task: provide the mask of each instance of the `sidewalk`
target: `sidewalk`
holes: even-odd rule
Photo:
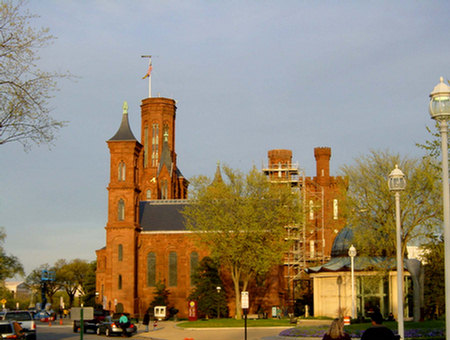
[[[144,328],[142,324],[139,325],[137,334],[132,337],[138,339],[167,340],[182,340],[186,339],[193,340],[239,340],[245,338],[244,328],[180,328],[175,325],[178,323],[171,321],[163,321],[158,323],[158,327],[154,330],[150,327],[150,332],[145,332]],[[282,337],[278,335],[282,330],[292,327],[249,327],[247,330],[247,340],[295,340],[297,339],[308,340],[309,338],[304,338]],[[318,340],[318,338],[310,338],[313,340]]]

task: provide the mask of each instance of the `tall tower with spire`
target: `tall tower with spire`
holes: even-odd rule
[[[136,262],[137,241],[140,230],[137,207],[139,203],[140,189],[138,172],[139,162],[142,146],[135,138],[129,126],[128,113],[128,106],[125,101],[123,107],[122,121],[118,130],[114,136],[107,141],[110,153],[110,179],[108,187],[108,219],[106,227],[106,247],[105,252],[100,261],[104,261],[101,265],[102,269],[110,274],[102,283],[101,288],[103,295],[107,294],[111,296],[113,289],[116,300],[123,304],[127,303],[131,305],[121,306],[130,310],[134,309],[133,303],[136,298],[137,269]]]
[[[97,288],[107,309],[134,313],[139,310],[139,290],[142,284],[139,272],[139,245],[142,239],[142,233],[155,226],[154,218],[165,209],[171,209],[162,203],[187,198],[188,181],[184,178],[177,166],[175,148],[175,117],[176,107],[174,99],[162,98],[145,98],[141,104],[141,142],[137,140],[130,128],[128,116],[128,104],[124,103],[121,124],[114,136],[107,141],[110,153],[110,179],[108,187],[108,220],[106,226],[106,247],[97,252],[98,267],[97,272]],[[150,204],[151,201],[157,203],[157,208]],[[175,215],[181,214],[176,210]],[[181,209],[179,204],[176,209]]]

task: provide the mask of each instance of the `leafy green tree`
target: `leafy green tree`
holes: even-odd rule
[[[49,45],[54,38],[47,28],[35,29],[31,23],[36,17],[23,8],[24,1],[1,0],[0,5],[0,145],[10,142],[20,142],[26,150],[30,148],[32,144],[51,143],[55,137],[55,132],[66,124],[50,117],[49,101],[57,89],[57,80],[70,75],[61,73],[42,71],[37,65],[39,50]]]
[[[423,243],[431,237],[440,226],[441,207],[440,184],[435,160],[429,157],[418,159],[403,158],[396,154],[392,154],[387,151],[371,151],[368,155],[355,159],[355,165],[345,166],[341,169],[342,175],[349,177],[349,184],[345,210],[348,223],[353,228],[354,242],[360,255],[367,255],[394,256],[396,248],[396,239],[395,202],[394,195],[388,190],[388,176],[397,164],[406,176],[406,189],[401,195],[402,255],[406,255],[406,245],[414,242]]]
[[[89,263],[89,267],[88,271],[85,276],[85,279],[81,287],[82,287],[83,295],[83,301],[85,306],[95,306],[96,304],[96,272],[97,262],[93,261]]]
[[[25,281],[34,292],[39,292],[39,297],[41,297],[40,293],[42,288],[42,271],[50,272],[54,272],[56,274],[57,270],[57,266],[51,266],[48,264],[44,264],[34,269],[26,278]],[[48,299],[48,302],[52,303],[54,295],[61,289],[61,284],[58,280],[58,276],[55,276],[55,280],[47,281],[45,285],[45,291],[44,293]],[[46,308],[43,305],[42,308]]]
[[[445,312],[445,292],[444,247],[444,243],[442,237],[437,236],[424,246],[425,251],[423,256],[424,260],[424,314],[430,318],[441,317]]]
[[[2,282],[6,279],[14,277],[17,274],[24,275],[23,267],[19,260],[16,256],[11,255],[7,255],[3,247],[3,244],[6,238],[6,234],[3,228],[0,228],[0,282]]]
[[[159,306],[166,306],[167,310],[169,307],[169,297],[170,293],[168,289],[166,287],[165,283],[161,281],[158,281],[155,286],[155,288],[154,297],[149,306],[149,311],[151,316],[153,316],[154,311],[154,307]]]
[[[61,259],[56,262],[55,267],[57,268],[56,273],[57,279],[61,286],[66,292],[69,298],[69,306],[72,307],[76,293],[80,292],[82,296],[86,294],[86,287],[85,287],[87,278],[89,275],[92,268],[90,264],[86,260],[75,259],[69,262],[64,261],[66,260]]]
[[[191,193],[192,203],[186,207],[183,213],[186,219],[188,229],[194,231],[199,241],[209,249],[212,258],[218,261],[230,274],[233,282],[236,305],[236,318],[241,319],[241,310],[240,305],[241,291],[247,290],[250,281],[259,275],[265,274],[275,265],[281,263],[283,255],[290,245],[285,240],[285,226],[299,222],[299,202],[289,187],[270,184],[266,177],[254,167],[247,175],[227,167],[223,167],[226,177],[226,181],[222,180],[222,176],[216,174],[216,178],[213,182],[205,176],[197,177],[191,182],[194,189]]]
[[[220,277],[218,265],[209,257],[205,257],[201,261],[197,269],[192,278],[195,288],[187,299],[197,301],[199,314],[203,316],[209,317],[221,315],[224,318],[227,314],[227,305],[226,294],[223,283]],[[219,285],[221,288],[219,294],[216,290]]]

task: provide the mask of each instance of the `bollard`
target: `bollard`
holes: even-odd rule
[[[344,319],[344,325],[350,325],[351,323],[351,321],[350,316],[345,316]]]

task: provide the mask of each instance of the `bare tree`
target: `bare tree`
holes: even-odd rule
[[[24,1],[1,0],[0,5],[0,144],[11,142],[20,142],[26,151],[34,144],[51,144],[55,137],[55,133],[66,123],[55,119],[50,116],[49,100],[57,89],[57,80],[66,77],[70,77],[69,73],[62,73],[42,71],[37,65],[39,59],[38,52],[41,48],[48,46],[54,39],[47,28],[34,29],[31,25],[31,21],[36,17],[23,8]]]

